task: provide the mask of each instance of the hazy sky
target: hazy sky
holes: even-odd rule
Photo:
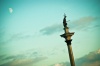
[[[0,0],[0,62],[1,66],[5,66],[1,64],[5,64],[12,61],[12,60],[16,60],[16,58],[13,59],[10,57],[14,57],[18,55],[22,55],[20,57],[18,56],[17,60],[25,58],[23,61],[29,61],[33,63],[27,66],[47,66],[58,63],[63,62],[69,62],[69,57],[68,53],[67,46],[64,39],[59,36],[64,33],[63,28],[62,22],[63,22],[64,13],[66,13],[67,17],[67,20],[71,20],[68,23],[69,31],[71,32],[75,32],[75,33],[72,37],[73,41],[72,42],[72,46],[75,59],[77,59],[93,51],[99,50],[100,46],[100,2],[99,0]],[[11,58],[5,61],[4,58]],[[31,60],[33,57],[35,61],[33,62],[35,63],[32,62],[33,60]],[[13,64],[9,66],[13,66],[14,63],[11,63]],[[22,61],[19,61],[20,64]],[[20,66],[24,66],[26,65],[22,65]],[[19,65],[14,65],[17,66]],[[26,58],[27,56],[27,60]]]

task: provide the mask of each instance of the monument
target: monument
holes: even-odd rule
[[[69,32],[69,28],[68,28],[66,19],[66,15],[64,14],[63,24],[64,28],[64,32],[66,32],[64,34],[60,35],[61,37],[65,38],[65,42],[67,43],[69,55],[70,61],[71,66],[75,66],[74,58],[72,48],[71,43],[72,39],[71,38],[73,34],[74,36],[74,32]]]

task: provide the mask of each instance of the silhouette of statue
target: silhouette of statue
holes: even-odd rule
[[[66,15],[64,13],[63,25],[65,28],[67,26],[66,19]]]

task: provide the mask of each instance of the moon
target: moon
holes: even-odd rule
[[[9,12],[12,13],[13,11],[13,9],[11,8],[9,8]]]

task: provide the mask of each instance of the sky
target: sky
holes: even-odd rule
[[[12,66],[70,66],[69,63],[69,59],[68,50],[67,46],[65,42],[65,39],[60,37],[60,35],[64,33],[63,27],[63,23],[64,13],[65,13],[67,17],[67,21],[70,20],[67,24],[68,24],[69,30],[71,32],[75,32],[75,33],[72,37],[72,47],[76,65],[79,66],[90,66],[94,65],[95,66],[99,66],[100,64],[100,56],[99,58],[100,52],[100,6],[100,0],[8,0],[0,0],[0,66],[7,66],[5,65]],[[88,63],[83,63],[86,62]],[[93,63],[92,65],[90,64]]]

